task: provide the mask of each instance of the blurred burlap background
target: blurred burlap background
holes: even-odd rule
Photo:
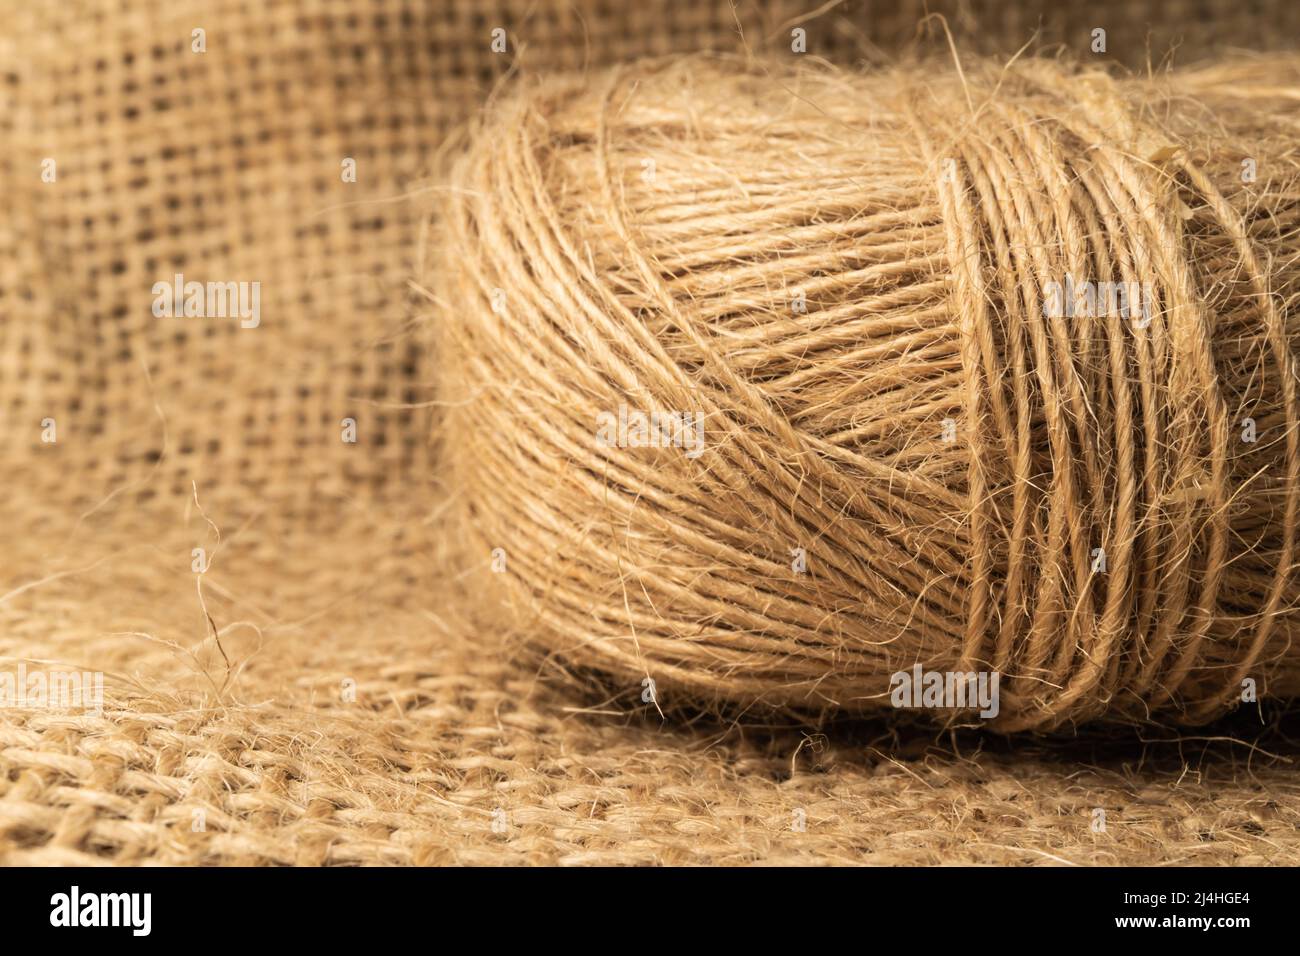
[[[1258,715],[1190,737],[1154,727],[1142,736],[1057,742],[949,736],[885,725],[757,728],[660,718],[633,687],[607,701],[519,649],[518,635],[477,632],[460,618],[459,570],[440,560],[427,324],[454,320],[408,281],[419,272],[423,199],[447,135],[508,70],[581,69],[644,55],[703,49],[788,52],[792,25],[807,29],[809,54],[849,65],[883,60],[910,50],[926,7],[913,0],[832,5],[699,2],[396,0],[69,0],[47,4],[11,1],[0,17],[0,671],[42,667],[106,672],[104,711],[0,708],[0,861],[19,864],[256,863],[1295,863],[1300,857],[1300,792],[1285,726],[1263,730]],[[1092,28],[1107,29],[1108,58],[1133,69],[1201,58],[1227,47],[1270,49],[1300,37],[1300,7],[1285,0],[1010,4],[937,2],[963,49],[1013,53],[1040,27],[1039,44],[1086,56]],[[188,280],[261,282],[261,325],[243,330],[236,318],[155,318],[152,285],[179,272]],[[508,52],[490,51],[493,28],[507,30]],[[211,560],[206,574],[193,573],[195,547]],[[358,441],[341,440],[351,417]],[[339,175],[355,159],[356,183]]]

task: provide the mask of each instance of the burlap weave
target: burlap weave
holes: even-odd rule
[[[1284,727],[1260,736],[1257,716],[1192,738],[1154,727],[1140,738],[1054,742],[947,737],[887,724],[763,728],[661,718],[633,689],[594,699],[583,682],[520,651],[519,635],[476,632],[462,621],[459,570],[440,560],[426,331],[430,322],[455,321],[455,304],[432,305],[408,280],[419,273],[422,204],[449,132],[508,71],[570,69],[689,49],[788,51],[793,26],[807,30],[808,53],[848,65],[894,56],[912,44],[926,6],[913,0],[844,4],[809,18],[811,4],[477,2],[393,0],[71,0],[48,4],[12,2],[0,22],[0,670],[72,667],[106,673],[104,712],[0,708],[0,861],[12,863],[575,863],[1296,862],[1300,841],[1300,797]],[[1088,56],[1092,28],[1107,29],[1108,57],[1134,69],[1208,55],[1228,46],[1270,49],[1300,36],[1300,7],[1282,0],[1013,5],[934,2],[965,49],[1013,52],[1040,26],[1039,42]],[[153,286],[179,273],[192,280],[260,282],[262,319],[155,317]],[[507,30],[507,52],[490,50],[495,27]],[[193,573],[195,547],[211,562],[203,576]],[[355,420],[356,443],[343,441],[344,419]],[[340,176],[346,159],[355,160],[356,183]]]

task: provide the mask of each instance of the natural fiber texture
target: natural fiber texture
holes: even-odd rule
[[[888,709],[890,677],[900,670],[999,672],[1002,730],[1062,726],[1101,716],[1203,722],[1240,702],[1244,678],[1283,699],[1300,690],[1300,657],[1291,647],[1300,462],[1292,311],[1300,286],[1300,168],[1294,107],[1300,67],[1292,57],[1126,84],[1043,60],[868,75],[688,59],[545,83],[497,104],[452,177],[436,300],[455,307],[456,321],[439,322],[451,490],[482,564],[500,547],[524,626],[569,660],[744,704]],[[626,407],[698,420],[689,447],[607,447],[596,423]],[[1102,296],[1081,315],[1046,314],[1044,289],[1072,278],[1133,288],[1131,317]],[[1266,175],[1243,183],[1243,156]],[[808,570],[791,568],[793,549],[806,549]],[[1246,418],[1260,424],[1248,442],[1239,433]]]
[[[0,27],[0,451],[6,494],[0,497],[0,672],[24,662],[107,671],[104,714],[0,709],[0,861],[8,863],[586,863],[1294,862],[1300,812],[1286,727],[1268,729],[1264,749],[1149,730],[1113,740],[1016,744],[890,724],[735,726],[700,717],[662,721],[634,684],[608,700],[553,665],[520,656],[531,635],[473,627],[460,610],[474,597],[445,553],[431,435],[436,378],[422,334],[436,308],[406,282],[418,272],[425,194],[449,130],[474,111],[512,66],[521,77],[695,50],[788,52],[791,25],[814,5],[659,4],[370,0],[70,0],[6,6]],[[1093,26],[1108,28],[1111,61],[1140,70],[1178,41],[1177,63],[1229,46],[1278,46],[1300,35],[1291,3],[1044,3],[1041,13],[992,3],[938,4],[963,50],[1013,54],[1042,19],[1042,42],[1085,55]],[[913,40],[923,4],[846,4],[805,20],[810,54],[844,65],[883,61]],[[151,286],[178,271],[193,279],[262,282],[262,324],[244,331],[234,321],[153,318]],[[1244,719],[1204,736],[1253,738],[1266,729]],[[195,546],[214,554],[200,593],[190,564]],[[488,32],[499,23],[511,34],[509,54],[491,53]],[[339,441],[342,418],[357,418],[358,443]],[[357,159],[357,183],[339,181],[342,158]],[[40,441],[44,417],[58,421],[58,444]],[[194,28],[207,29],[207,53],[190,52]],[[57,159],[57,182],[41,182],[42,159]],[[1107,810],[1107,831],[1094,833],[1095,809]]]

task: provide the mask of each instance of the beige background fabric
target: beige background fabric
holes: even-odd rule
[[[425,202],[450,133],[507,73],[591,68],[644,55],[707,49],[788,55],[791,26],[807,29],[809,53],[852,67],[932,47],[917,23],[927,9],[944,13],[962,49],[1011,53],[1032,37],[1085,57],[1091,28],[1107,28],[1108,58],[1133,70],[1204,57],[1224,48],[1270,49],[1300,36],[1300,7],[1286,3],[845,3],[813,16],[812,4],[579,2],[358,0],[14,3],[0,17],[0,401],[0,670],[42,666],[105,671],[104,713],[0,708],[0,861],[11,863],[579,863],[1296,862],[1300,803],[1285,726],[1258,737],[1258,718],[1182,739],[1163,728],[1121,739],[998,741],[874,723],[823,728],[730,726],[709,719],[664,721],[630,688],[607,695],[524,651],[520,635],[476,631],[459,609],[490,596],[466,594],[457,568],[440,560],[427,326],[456,318],[415,289]],[[197,281],[259,281],[261,324],[244,330],[234,318],[155,318],[151,286],[178,273]],[[490,51],[490,31],[507,30],[508,53]],[[194,547],[212,560],[202,577],[191,571]],[[357,442],[341,441],[343,419],[356,420]],[[356,183],[340,180],[345,158],[356,160]],[[205,30],[206,53],[191,51],[193,29]],[[42,441],[44,419],[54,419],[57,442]]]

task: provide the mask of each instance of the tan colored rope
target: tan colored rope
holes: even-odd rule
[[[459,321],[441,323],[449,457],[477,564],[495,547],[509,554],[508,601],[564,659],[683,688],[693,699],[850,710],[886,706],[889,676],[908,667],[1001,674],[1000,729],[1047,728],[1099,718],[1205,720],[1232,705],[1247,677],[1284,694],[1300,669],[1280,621],[1292,603],[1299,455],[1292,341],[1277,287],[1294,283],[1295,260],[1276,255],[1295,241],[1296,172],[1283,118],[1259,108],[1241,123],[1251,142],[1222,129],[1229,119],[1170,80],[1124,81],[1042,60],[866,75],[693,59],[652,62],[583,80],[544,83],[496,104],[456,173],[445,215],[439,296],[459,307]],[[628,408],[702,416],[708,439],[698,459],[672,447],[609,447],[594,440],[598,417]],[[1271,171],[1268,184],[1224,195],[1246,148]],[[1097,314],[1079,314],[1046,305],[1052,284],[1093,294]],[[1237,419],[1253,411],[1263,430],[1257,444],[1240,441]],[[803,547],[811,570],[801,575],[786,555]],[[945,419],[958,424],[959,440],[941,440]]]

